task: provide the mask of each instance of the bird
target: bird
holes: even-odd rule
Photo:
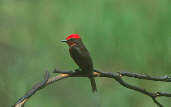
[[[78,66],[82,74],[87,74],[91,76],[88,77],[91,83],[92,90],[93,94],[95,92],[97,92],[96,84],[95,79],[93,76],[93,70],[94,70],[93,66],[93,62],[88,50],[87,49],[83,43],[81,38],[79,34],[73,34],[69,35],[66,39],[61,41],[62,42],[63,42],[67,43],[69,47],[69,51],[70,55],[75,62]]]

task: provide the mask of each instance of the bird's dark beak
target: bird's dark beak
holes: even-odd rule
[[[61,40],[61,42],[67,42],[67,40]]]

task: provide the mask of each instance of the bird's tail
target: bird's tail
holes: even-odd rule
[[[89,77],[91,84],[93,94],[95,92],[97,92],[96,83],[94,78],[93,77]]]

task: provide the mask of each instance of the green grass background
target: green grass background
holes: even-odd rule
[[[143,0],[139,1],[135,0],[1,0],[0,3],[0,105],[3,107],[8,107],[16,102],[19,97],[23,96],[26,91],[32,87],[32,85],[42,80],[45,71],[51,71],[57,67],[60,69],[74,69],[77,68],[69,55],[67,46],[59,41],[73,33],[77,33],[80,34],[85,44],[89,50],[93,59],[95,68],[108,72],[126,71],[147,74],[155,76],[171,75],[171,2],[168,0]],[[98,93],[94,94],[91,91],[89,80],[86,78],[69,78],[51,85],[37,93],[26,103],[25,107],[157,107],[150,98],[141,94],[125,88],[113,80],[104,78],[97,78]],[[156,82],[125,78],[125,80],[137,86],[144,87],[150,91],[163,91],[171,92],[171,87],[170,83]],[[161,98],[158,100],[167,107],[171,105],[170,98]]]

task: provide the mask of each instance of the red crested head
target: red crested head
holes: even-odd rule
[[[68,40],[72,38],[75,39],[80,39],[80,38],[79,34],[72,34],[70,35],[65,39]]]

